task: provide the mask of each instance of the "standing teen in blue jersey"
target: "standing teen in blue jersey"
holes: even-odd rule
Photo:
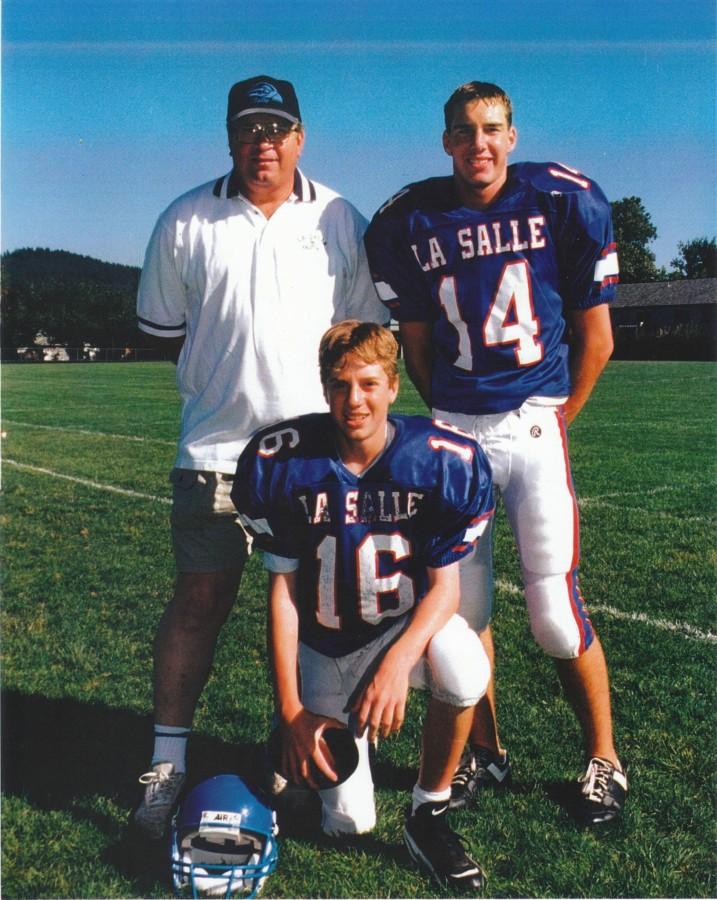
[[[251,532],[269,571],[269,639],[282,749],[282,772],[293,781],[317,788],[317,771],[335,783],[338,769],[322,737],[327,727],[349,727],[355,736],[359,763],[346,782],[320,789],[323,831],[332,835],[369,832],[375,824],[374,792],[368,758],[368,741],[398,732],[403,723],[409,685],[430,690],[421,766],[403,836],[412,857],[444,886],[473,891],[482,885],[484,875],[446,822],[453,776],[471,727],[472,708],[485,691],[490,675],[489,661],[476,634],[457,613],[459,598],[458,560],[469,554],[492,515],[492,483],[486,458],[471,436],[426,418],[388,415],[398,390],[397,343],[383,326],[349,319],[329,329],[320,343],[320,373],[330,411],[286,420],[258,432],[240,457],[232,496],[244,526]]]
[[[530,623],[535,640],[556,661],[560,678],[582,727],[587,761],[577,813],[583,821],[594,825],[612,819],[623,807],[627,785],[613,742],[608,673],[601,645],[591,624],[578,584],[579,540],[578,515],[568,457],[566,428],[587,400],[613,349],[608,303],[613,298],[618,271],[609,204],[596,184],[578,171],[556,163],[507,163],[517,139],[509,97],[497,85],[473,81],[457,89],[445,105],[444,149],[453,161],[453,174],[409,185],[389,200],[376,214],[364,240],[378,293],[398,320],[409,374],[433,414],[475,435],[488,456],[518,546]],[[452,806],[465,806],[484,785],[505,782],[510,773],[508,758],[498,736],[493,686],[477,708],[469,744],[454,779]],[[483,539],[475,555],[461,565],[461,612],[478,631],[491,658],[492,567],[489,542]]]

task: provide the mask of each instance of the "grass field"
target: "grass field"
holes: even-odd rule
[[[504,517],[499,516],[496,540],[496,665],[503,737],[514,762],[514,785],[507,791],[485,795],[480,808],[455,815],[455,822],[489,875],[486,897],[714,897],[715,646],[715,430],[716,368],[708,363],[611,363],[587,408],[570,431],[574,474],[581,505],[583,558],[582,586],[610,663],[617,745],[629,767],[630,795],[624,818],[600,834],[576,829],[561,803],[565,782],[576,777],[583,765],[578,728],[559,690],[552,663],[533,645],[520,595],[517,563]],[[138,798],[137,776],[146,768],[151,749],[151,641],[174,577],[167,530],[169,484],[179,410],[170,364],[7,365],[3,370],[4,443],[2,530],[4,597],[2,605],[3,709],[2,897],[168,897],[167,858],[127,836],[126,817]],[[279,868],[264,888],[266,897],[436,897],[432,884],[411,866],[401,844],[402,813],[415,775],[424,699],[414,694],[402,735],[381,744],[377,759],[379,824],[373,835],[346,845],[325,842],[308,822],[283,823]],[[271,705],[264,650],[264,577],[259,560],[252,557],[242,585],[240,601],[222,634],[212,677],[198,709],[189,755],[193,780],[235,770],[250,777],[269,724]],[[422,411],[406,379],[398,403],[399,411]]]

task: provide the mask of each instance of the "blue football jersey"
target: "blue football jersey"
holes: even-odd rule
[[[423,417],[389,416],[395,434],[381,456],[358,477],[343,465],[335,448],[334,427],[328,414],[309,414],[258,431],[239,459],[232,496],[243,525],[250,531],[259,549],[298,561],[298,602],[301,640],[325,655],[342,656],[368,643],[402,617],[406,617],[427,591],[426,567],[441,568],[468,554],[493,512],[492,484],[489,463],[477,443],[466,433]]]
[[[611,301],[614,295],[618,271],[609,204],[598,185],[580,173],[557,163],[523,163],[509,166],[507,183],[498,198],[484,211],[461,206],[451,175],[411,184],[395,195],[376,213],[365,236],[368,259],[379,295],[398,321],[431,323],[435,350],[432,395],[434,408],[469,414],[496,413],[519,407],[529,396],[562,397],[570,391],[565,313]]]

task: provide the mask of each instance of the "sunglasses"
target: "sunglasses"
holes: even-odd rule
[[[241,124],[234,124],[231,129],[232,137],[241,143],[253,144],[257,142],[262,143],[266,142],[276,145],[283,143],[291,133],[298,130],[297,126],[292,124],[284,124],[277,122]]]

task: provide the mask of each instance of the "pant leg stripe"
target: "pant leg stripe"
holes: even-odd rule
[[[579,655],[588,649],[593,640],[594,634],[585,603],[580,590],[578,574],[580,556],[579,515],[577,499],[575,494],[569,457],[568,446],[567,428],[563,408],[559,407],[555,412],[563,453],[565,472],[566,484],[571,497],[573,512],[573,550],[570,570],[566,573],[566,585],[572,613],[580,636]]]

